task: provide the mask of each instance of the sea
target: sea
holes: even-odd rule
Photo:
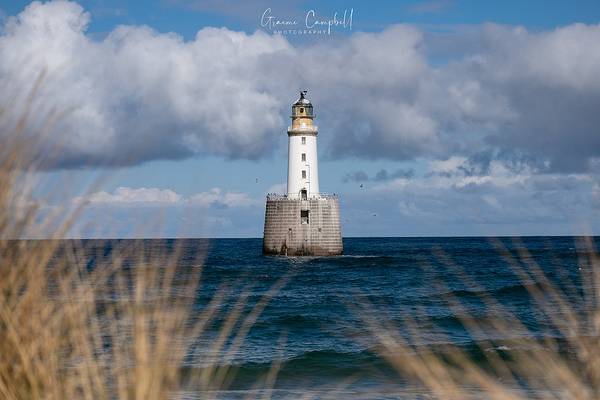
[[[196,309],[199,314],[221,288],[227,288],[230,294],[225,300],[233,308],[240,296],[248,295],[243,315],[248,316],[262,300],[265,306],[253,322],[240,348],[228,356],[209,360],[236,371],[228,386],[210,394],[215,398],[232,399],[253,398],[261,392],[256,383],[265,380],[275,364],[279,370],[268,394],[269,398],[320,398],[362,398],[366,399],[429,398],[426,392],[409,381],[386,361],[376,331],[383,330],[405,340],[413,350],[442,351],[449,348],[460,348],[478,362],[485,362],[485,353],[492,350],[509,356],[517,339],[536,341],[549,337],[561,341],[561,329],[556,329],[530,294],[536,277],[545,279],[565,295],[578,312],[587,306],[586,274],[588,255],[597,250],[583,245],[584,239],[575,237],[506,237],[498,238],[472,237],[442,237],[437,238],[344,238],[344,255],[331,257],[300,257],[262,256],[262,239],[173,239],[137,240],[145,246],[161,251],[178,248],[182,251],[180,259],[182,270],[202,267],[200,286],[197,292]],[[464,314],[476,320],[495,318],[514,318],[520,322],[510,330],[485,329],[475,332],[465,327]],[[205,368],[207,362],[198,346],[196,356],[187,359],[183,369]],[[198,392],[192,387],[175,396],[182,399],[205,399],[208,393]],[[86,247],[103,246],[104,253],[117,243],[129,243],[121,241],[89,241]],[[215,338],[225,322],[224,318],[210,327],[208,337]]]

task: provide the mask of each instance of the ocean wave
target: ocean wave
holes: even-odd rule
[[[331,350],[316,350],[301,353],[283,360],[278,376],[279,381],[291,380],[296,381],[306,380],[313,382],[322,380],[326,381],[337,378],[342,378],[354,375],[373,376],[379,376],[385,370],[388,374],[391,370],[388,364],[373,351],[367,350],[352,352],[347,352]],[[235,362],[219,366],[230,368],[235,377],[234,386],[243,386],[247,383],[253,382],[270,371],[274,362],[279,361],[274,359],[263,362]],[[186,366],[183,374],[203,369],[203,367],[195,366]]]
[[[446,299],[476,298],[482,299],[488,297],[496,298],[505,296],[513,298],[518,297],[529,296],[530,290],[535,286],[528,284],[511,284],[495,288],[479,289],[459,289],[443,291],[444,292],[431,293],[420,297],[425,298]]]
[[[317,384],[321,382],[330,382],[347,378],[351,376],[358,380],[397,380],[401,377],[385,359],[376,347],[353,352],[341,351],[330,349],[308,351],[283,359],[278,375],[278,382],[311,382]],[[466,341],[459,345],[452,343],[441,343],[434,345],[422,345],[413,347],[409,350],[413,355],[420,351],[444,358],[444,356],[457,351],[462,351],[470,361],[481,367],[488,367],[490,360],[489,353],[496,353],[504,358],[510,358],[513,353],[518,352],[539,351],[557,354],[557,350],[543,345],[540,341],[532,338],[517,338],[495,341],[490,345],[489,341]],[[242,387],[253,382],[268,373],[277,359],[261,362],[235,362],[221,366],[230,368],[234,377],[232,387]],[[555,338],[554,341],[560,349],[558,354],[567,354],[568,342],[563,339]],[[187,366],[186,372],[197,371],[201,367]],[[388,357],[394,355],[386,353]]]
[[[272,316],[268,316],[256,322],[253,327],[258,329],[268,327],[274,328],[278,331],[297,329],[311,329],[320,327],[332,323],[332,319],[312,315],[292,314],[284,314],[286,315]]]

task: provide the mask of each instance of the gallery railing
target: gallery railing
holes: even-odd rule
[[[301,195],[289,196],[286,194],[282,194],[270,193],[266,195],[268,201],[281,200],[296,200],[303,199]],[[337,199],[338,195],[335,193],[329,194],[331,193],[320,193],[317,195],[313,195],[306,198],[307,200],[316,199]]]

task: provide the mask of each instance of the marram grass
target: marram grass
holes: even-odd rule
[[[428,333],[423,327],[431,325],[423,312],[405,318],[400,326],[386,324],[377,318],[378,310],[372,305],[363,303],[353,307],[356,313],[363,316],[364,327],[377,344],[375,351],[386,360],[401,378],[418,388],[417,392],[425,398],[448,399],[493,399],[498,400],[559,399],[590,400],[600,398],[600,314],[598,306],[600,299],[600,260],[591,237],[578,238],[579,269],[581,273],[581,290],[572,282],[566,282],[562,290],[553,284],[520,241],[515,239],[516,251],[510,252],[500,240],[493,240],[495,247],[526,289],[536,317],[537,331],[528,326],[517,314],[496,298],[481,293],[487,293],[479,284],[471,279],[440,250],[437,255],[450,271],[478,296],[488,314],[484,317],[474,317],[467,304],[453,296],[447,304],[471,338],[477,338],[477,348],[466,350],[455,345],[439,346],[422,345],[422,336]],[[433,283],[446,287],[443,282]]]
[[[215,397],[219,389],[224,389],[236,372],[221,361],[236,352],[270,298],[285,282],[280,280],[249,312],[248,293],[235,294],[226,288],[217,291],[211,301],[200,309],[194,307],[202,273],[202,253],[192,270],[179,271],[180,249],[168,252],[144,247],[144,241],[115,242],[109,258],[97,257],[95,268],[88,268],[83,242],[60,240],[77,219],[81,209],[66,209],[58,213],[40,213],[40,205],[32,195],[31,175],[36,166],[36,159],[30,152],[30,142],[24,138],[24,120],[7,131],[0,132],[4,142],[0,150],[0,399],[142,399],[147,400],[172,398],[184,390],[205,393],[207,398]],[[218,318],[222,320],[217,336],[199,353],[210,358],[184,375],[182,365],[193,353],[199,339]],[[257,385],[260,389],[273,384],[276,367]],[[39,232],[47,236],[48,240],[22,240]],[[221,309],[223,303],[234,304],[223,317]]]

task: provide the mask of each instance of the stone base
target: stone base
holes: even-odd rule
[[[339,201],[337,196],[326,196],[306,200],[296,199],[291,199],[281,196],[268,196],[266,206],[263,246],[263,254],[270,255],[305,256],[329,256],[342,254],[343,250],[339,212]]]

